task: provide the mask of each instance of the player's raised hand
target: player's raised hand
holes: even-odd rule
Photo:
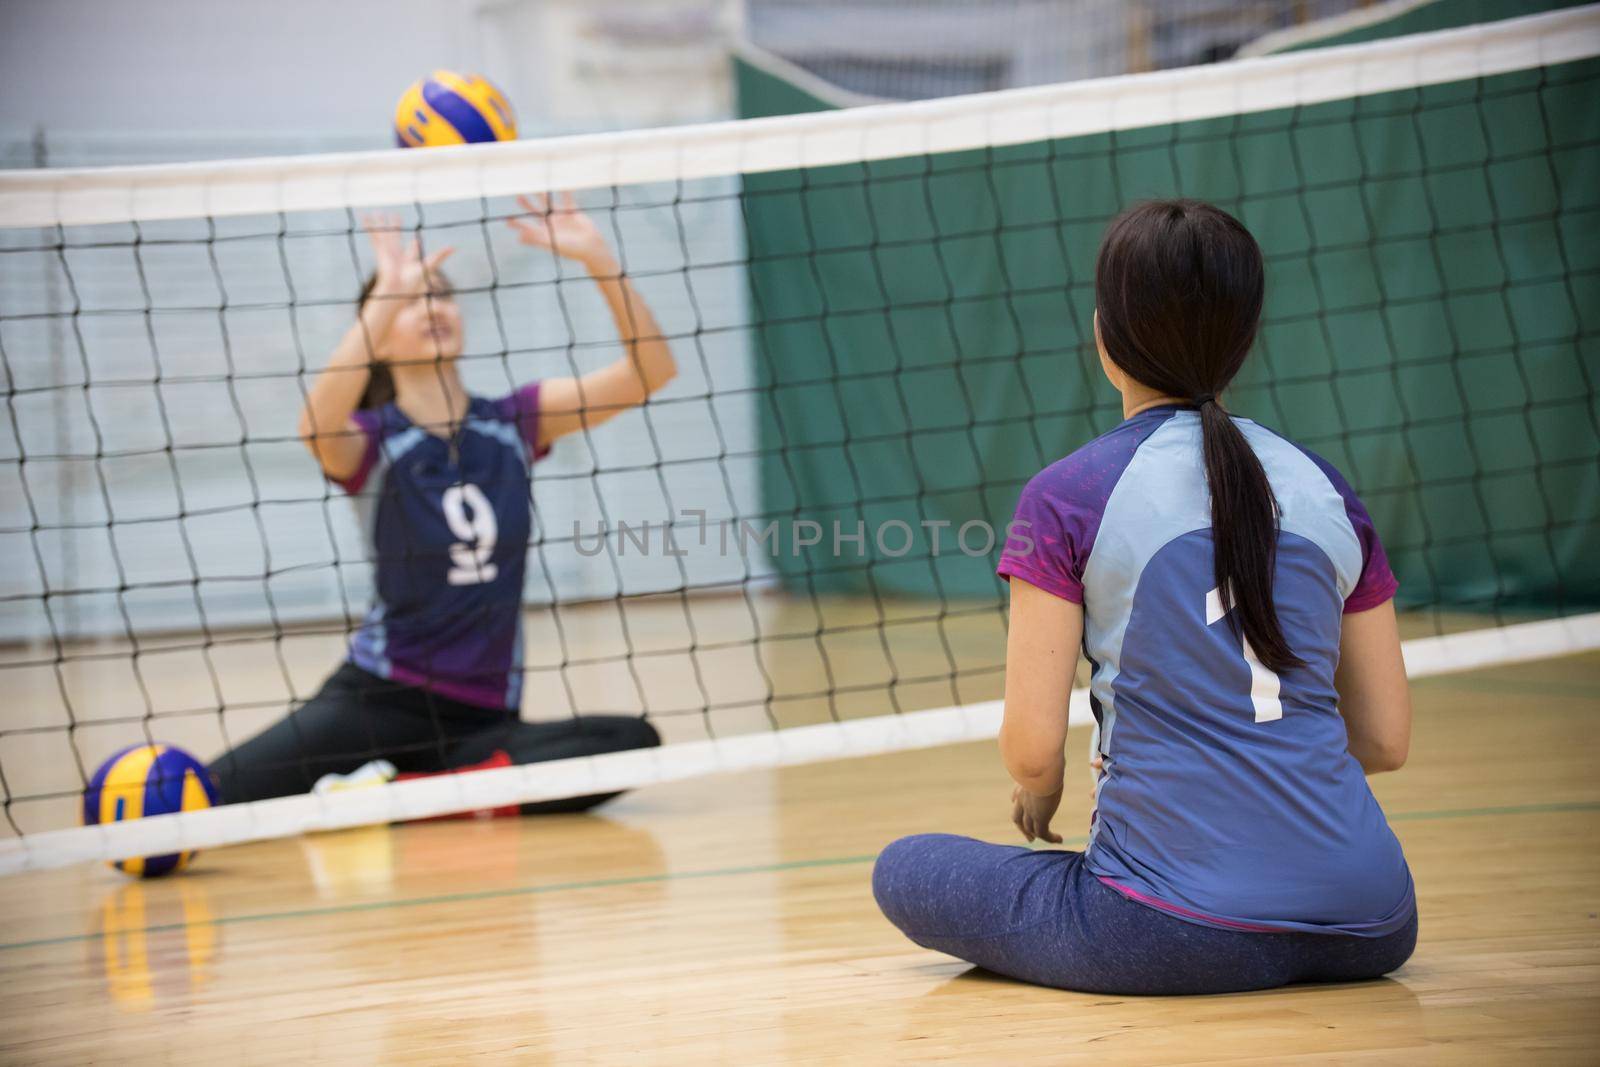
[[[553,198],[545,194],[518,197],[518,204],[527,215],[508,218],[507,223],[516,232],[521,243],[546,249],[581,263],[594,272],[613,263],[611,251],[595,222],[578,207],[571,193],[562,191]]]
[[[430,280],[455,249],[447,245],[424,256],[418,238],[406,243],[401,237],[402,221],[398,214],[372,213],[362,221],[372,244],[376,263],[376,283],[373,290],[373,296],[390,298],[389,303],[397,307],[400,300],[421,296],[428,292]]]

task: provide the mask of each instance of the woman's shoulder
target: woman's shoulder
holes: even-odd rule
[[[380,439],[394,434],[405,428],[409,422],[392,401],[375,407],[359,409],[351,414],[351,419],[366,434]]]
[[[1267,467],[1271,476],[1275,458],[1282,457],[1290,465],[1303,469],[1307,463],[1321,474],[1347,504],[1357,501],[1357,494],[1339,466],[1308,446],[1274,428],[1255,421],[1240,419],[1241,426],[1256,453]],[[1296,477],[1297,471],[1290,469],[1282,472],[1282,476],[1274,481],[1283,481],[1290,484],[1303,484],[1304,479]]]
[[[1253,423],[1246,427],[1247,438],[1267,469],[1284,526],[1323,545],[1333,559],[1348,558],[1342,572],[1346,612],[1365,610],[1392,597],[1398,587],[1369,510],[1339,467],[1310,448],[1275,430]],[[1340,556],[1339,544],[1351,546],[1347,551],[1359,550],[1359,558]]]
[[[1125,420],[1047,466],[1029,481],[1026,492],[1045,494],[1057,500],[1103,506],[1142,446],[1177,410],[1165,409],[1146,413]]]
[[[537,414],[539,383],[535,381],[515,388],[508,392],[494,395],[473,394],[470,400],[471,409],[477,416],[503,421],[514,422]]]
[[[549,446],[539,441],[539,403],[540,383],[536,381],[520,386],[508,393],[492,397],[474,395],[471,400],[471,411],[478,418],[512,427],[526,448],[529,462],[541,458],[549,452]]]

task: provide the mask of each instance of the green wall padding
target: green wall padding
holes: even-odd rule
[[[1233,409],[1283,431],[1337,464],[1367,501],[1401,581],[1403,603],[1471,608],[1572,608],[1600,603],[1600,439],[1594,382],[1600,370],[1600,62],[1589,62],[1303,108],[995,149],[745,177],[744,198],[761,406],[763,492],[769,516],[822,523],[948,522],[937,558],[922,535],[907,556],[822,544],[775,561],[790,587],[828,592],[995,597],[994,561],[957,552],[953,531],[975,517],[1002,528],[1029,476],[1119,421],[1117,398],[1098,370],[1091,335],[1093,258],[1108,218],[1138,199],[1180,195],[1209,199],[1241,216],[1268,255],[1268,304],[1258,348],[1228,397]],[[776,76],[741,61],[735,74],[744,117],[818,110],[827,106]]]

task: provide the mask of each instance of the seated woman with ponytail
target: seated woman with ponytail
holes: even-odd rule
[[[1262,310],[1265,267],[1256,241],[1236,219],[1211,205],[1180,199],[1138,205],[1111,223],[1098,256],[1095,331],[1102,369],[1122,395],[1123,423],[1035,476],[1025,488],[999,569],[1012,588],[1001,755],[1014,780],[1013,820],[1027,840],[1062,841],[1049,825],[1061,799],[1068,701],[1080,645],[1092,666],[1092,709],[1099,725],[1095,810],[1085,851],[1032,850],[947,835],[918,835],[892,843],[877,860],[873,888],[884,914],[914,941],[1012,977],[1056,987],[1115,994],[1222,993],[1298,982],[1376,978],[1404,964],[1418,936],[1415,896],[1406,860],[1363,775],[1399,768],[1407,752],[1410,712],[1394,607],[1395,580],[1363,504],[1332,465],[1268,429],[1227,412],[1220,397],[1252,347]]]

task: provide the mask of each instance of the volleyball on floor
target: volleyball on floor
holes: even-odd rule
[[[174,746],[160,743],[141,743],[119,751],[104,762],[91,779],[84,796],[83,821],[87,825],[125,821],[148,816],[207,809],[218,803],[217,791],[205,766],[190,754]],[[158,877],[184,868],[196,854],[195,849],[166,855],[112,861],[111,866],[128,874],[141,877]]]
[[[433,147],[516,139],[517,134],[515,119],[509,101],[490,81],[479,75],[437,70],[407,88],[398,102],[395,117],[396,138],[401,147]]]

